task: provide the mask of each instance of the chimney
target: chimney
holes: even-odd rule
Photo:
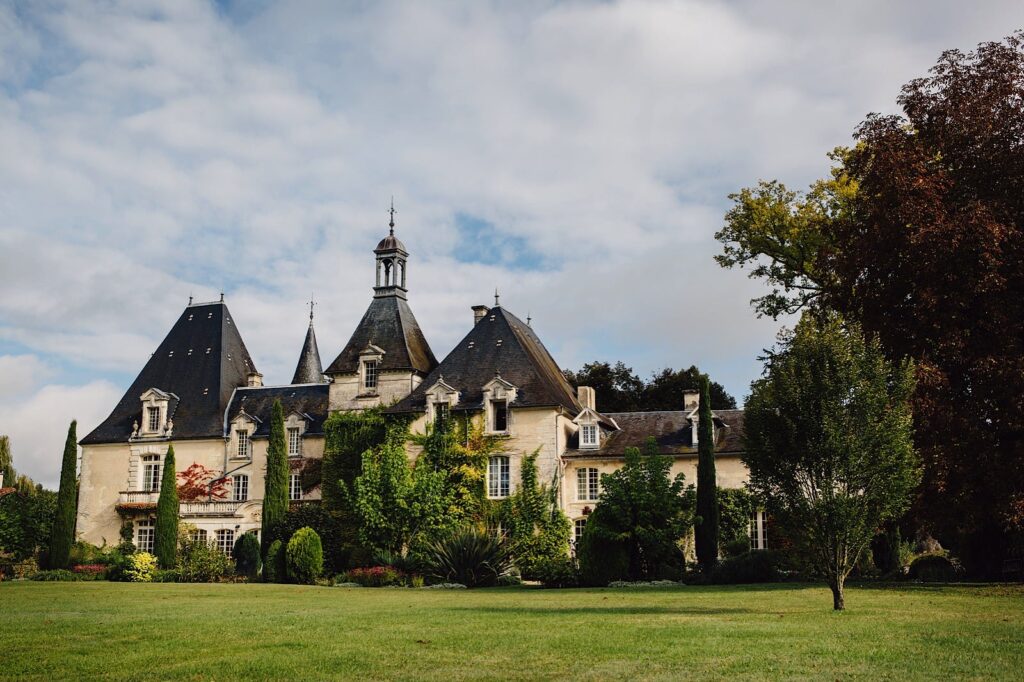
[[[699,407],[700,399],[700,391],[695,389],[691,390],[683,390],[683,407],[684,411],[691,411]]]
[[[472,307],[474,315],[474,326],[478,323],[486,316],[490,309],[485,305],[476,305]]]
[[[263,375],[258,372],[250,372],[247,376],[247,387],[263,387]]]
[[[596,410],[596,393],[594,388],[587,386],[579,386],[577,393],[578,402],[585,408]]]

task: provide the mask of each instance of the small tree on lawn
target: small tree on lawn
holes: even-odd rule
[[[51,536],[49,564],[52,569],[67,569],[69,561],[71,547],[73,543],[77,497],[77,480],[76,476],[77,456],[77,442],[76,429],[77,423],[74,419],[70,424],[64,450],[58,494],[56,512],[54,516]]]
[[[236,569],[236,574],[245,576],[250,579],[254,579],[259,574],[262,563],[260,553],[260,544],[255,535],[248,532],[243,534],[236,540],[232,554]]]
[[[710,401],[709,381],[707,375],[700,375],[700,398],[698,414],[698,451],[696,504],[695,549],[697,559],[703,570],[708,570],[714,567],[718,558],[719,520],[719,509],[717,495],[717,482],[714,449],[714,427]]]
[[[288,577],[298,584],[312,584],[323,572],[323,554],[321,541],[319,536],[312,528],[304,527],[295,532],[287,544],[286,555],[286,561]]]
[[[761,497],[794,544],[826,578],[833,593],[835,610],[844,609],[844,581],[883,523],[903,513],[920,478],[919,462],[912,445],[912,416],[909,402],[914,386],[912,362],[894,365],[884,358],[877,340],[865,341],[858,326],[845,324],[836,315],[805,314],[794,331],[782,335],[779,346],[768,355],[766,377],[753,383],[745,414],[746,465],[750,473],[750,489]]]
[[[267,452],[267,465],[265,479],[265,487],[262,511],[262,535],[261,552],[265,558],[268,547],[275,538],[271,537],[271,530],[277,528],[284,520],[288,510],[288,488],[289,469],[286,450],[283,409],[280,400],[275,400],[272,410],[269,442]]]
[[[166,570],[175,567],[177,550],[179,517],[179,502],[175,459],[173,445],[170,444],[164,459],[160,491],[158,499],[155,526],[154,551],[160,566]]]

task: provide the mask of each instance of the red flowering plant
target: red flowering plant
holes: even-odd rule
[[[405,586],[408,579],[404,572],[391,566],[373,566],[375,567],[355,568],[350,570],[339,577],[339,582],[351,582],[367,587]]]
[[[190,502],[210,498],[220,500],[225,498],[228,494],[227,479],[223,478],[215,478],[215,471],[198,463],[194,463],[186,469],[176,474],[179,480],[178,491],[179,502]]]
[[[72,572],[81,575],[87,579],[101,579],[104,575],[108,568],[108,565],[95,563],[96,564],[80,564],[72,566]]]

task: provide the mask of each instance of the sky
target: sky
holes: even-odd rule
[[[188,302],[216,300],[222,292],[266,384],[289,382],[305,335],[309,297],[317,299],[316,328],[324,366],[341,350],[370,301],[374,276],[372,248],[385,233],[393,196],[398,234],[409,250],[409,301],[437,357],[442,358],[471,327],[471,305],[491,303],[497,287],[502,305],[532,324],[561,366],[572,369],[592,360],[623,361],[644,377],[664,367],[699,366],[742,401],[762,369],[758,357],[788,320],[758,319],[748,303],[765,290],[742,271],[722,269],[713,261],[729,193],[774,177],[797,189],[828,173],[827,151],[850,142],[855,127],[870,112],[895,112],[900,85],[927,72],[943,50],[1001,38],[1024,25],[1024,2],[734,2],[625,0],[604,2],[205,2],[178,0],[0,2],[0,434],[10,434],[16,468],[48,486],[56,486],[67,424],[76,417],[81,438],[108,414]]]

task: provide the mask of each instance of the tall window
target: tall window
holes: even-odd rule
[[[580,443],[581,447],[597,447],[598,443],[598,428],[596,424],[584,424],[581,428],[581,434]]]
[[[288,428],[288,455],[291,457],[299,457],[301,453],[300,449],[301,443],[300,429],[296,427]]]
[[[582,518],[574,521],[574,546],[577,546],[581,539],[586,525],[587,520],[586,518]]]
[[[238,446],[237,453],[237,458],[250,459],[251,457],[251,444],[249,431],[244,430],[238,430],[237,433]]]
[[[144,519],[136,522],[136,548],[141,552],[152,553],[154,549],[155,537],[155,522],[151,519]]]
[[[295,501],[302,499],[302,493],[301,482],[299,474],[290,474],[289,479],[289,500]]]
[[[230,558],[232,554],[234,542],[234,529],[220,529],[216,531],[216,545],[218,550]]]
[[[491,402],[492,410],[492,431],[497,432],[504,432],[508,431],[508,402],[505,400],[496,400]]]
[[[759,510],[751,513],[750,518],[749,528],[750,546],[752,550],[762,550],[767,549],[766,520],[765,512]]]
[[[369,389],[376,389],[378,382],[378,362],[375,360],[368,360],[364,362],[364,388]]]
[[[249,500],[249,476],[244,474],[239,474],[234,476],[233,483],[233,500],[237,502],[243,502]]]
[[[446,402],[437,402],[433,404],[434,410],[434,416],[435,426],[438,428],[443,428],[448,421],[450,412],[450,405]]]
[[[147,412],[148,430],[151,432],[158,432],[160,425],[160,409],[157,407],[148,407]]]
[[[191,531],[190,536],[192,542],[204,544],[204,545],[208,543],[208,534],[207,530],[195,528]]]
[[[142,490],[149,492],[154,492],[159,491],[160,487],[161,472],[160,455],[147,455],[142,458],[143,465],[142,470]]]
[[[501,498],[508,497],[510,490],[510,474],[509,457],[505,456],[493,456],[489,458],[488,475],[488,496],[492,498]]]
[[[599,471],[595,468],[581,468],[577,470],[577,497],[578,501],[594,501],[598,500],[600,492],[599,487]]]

